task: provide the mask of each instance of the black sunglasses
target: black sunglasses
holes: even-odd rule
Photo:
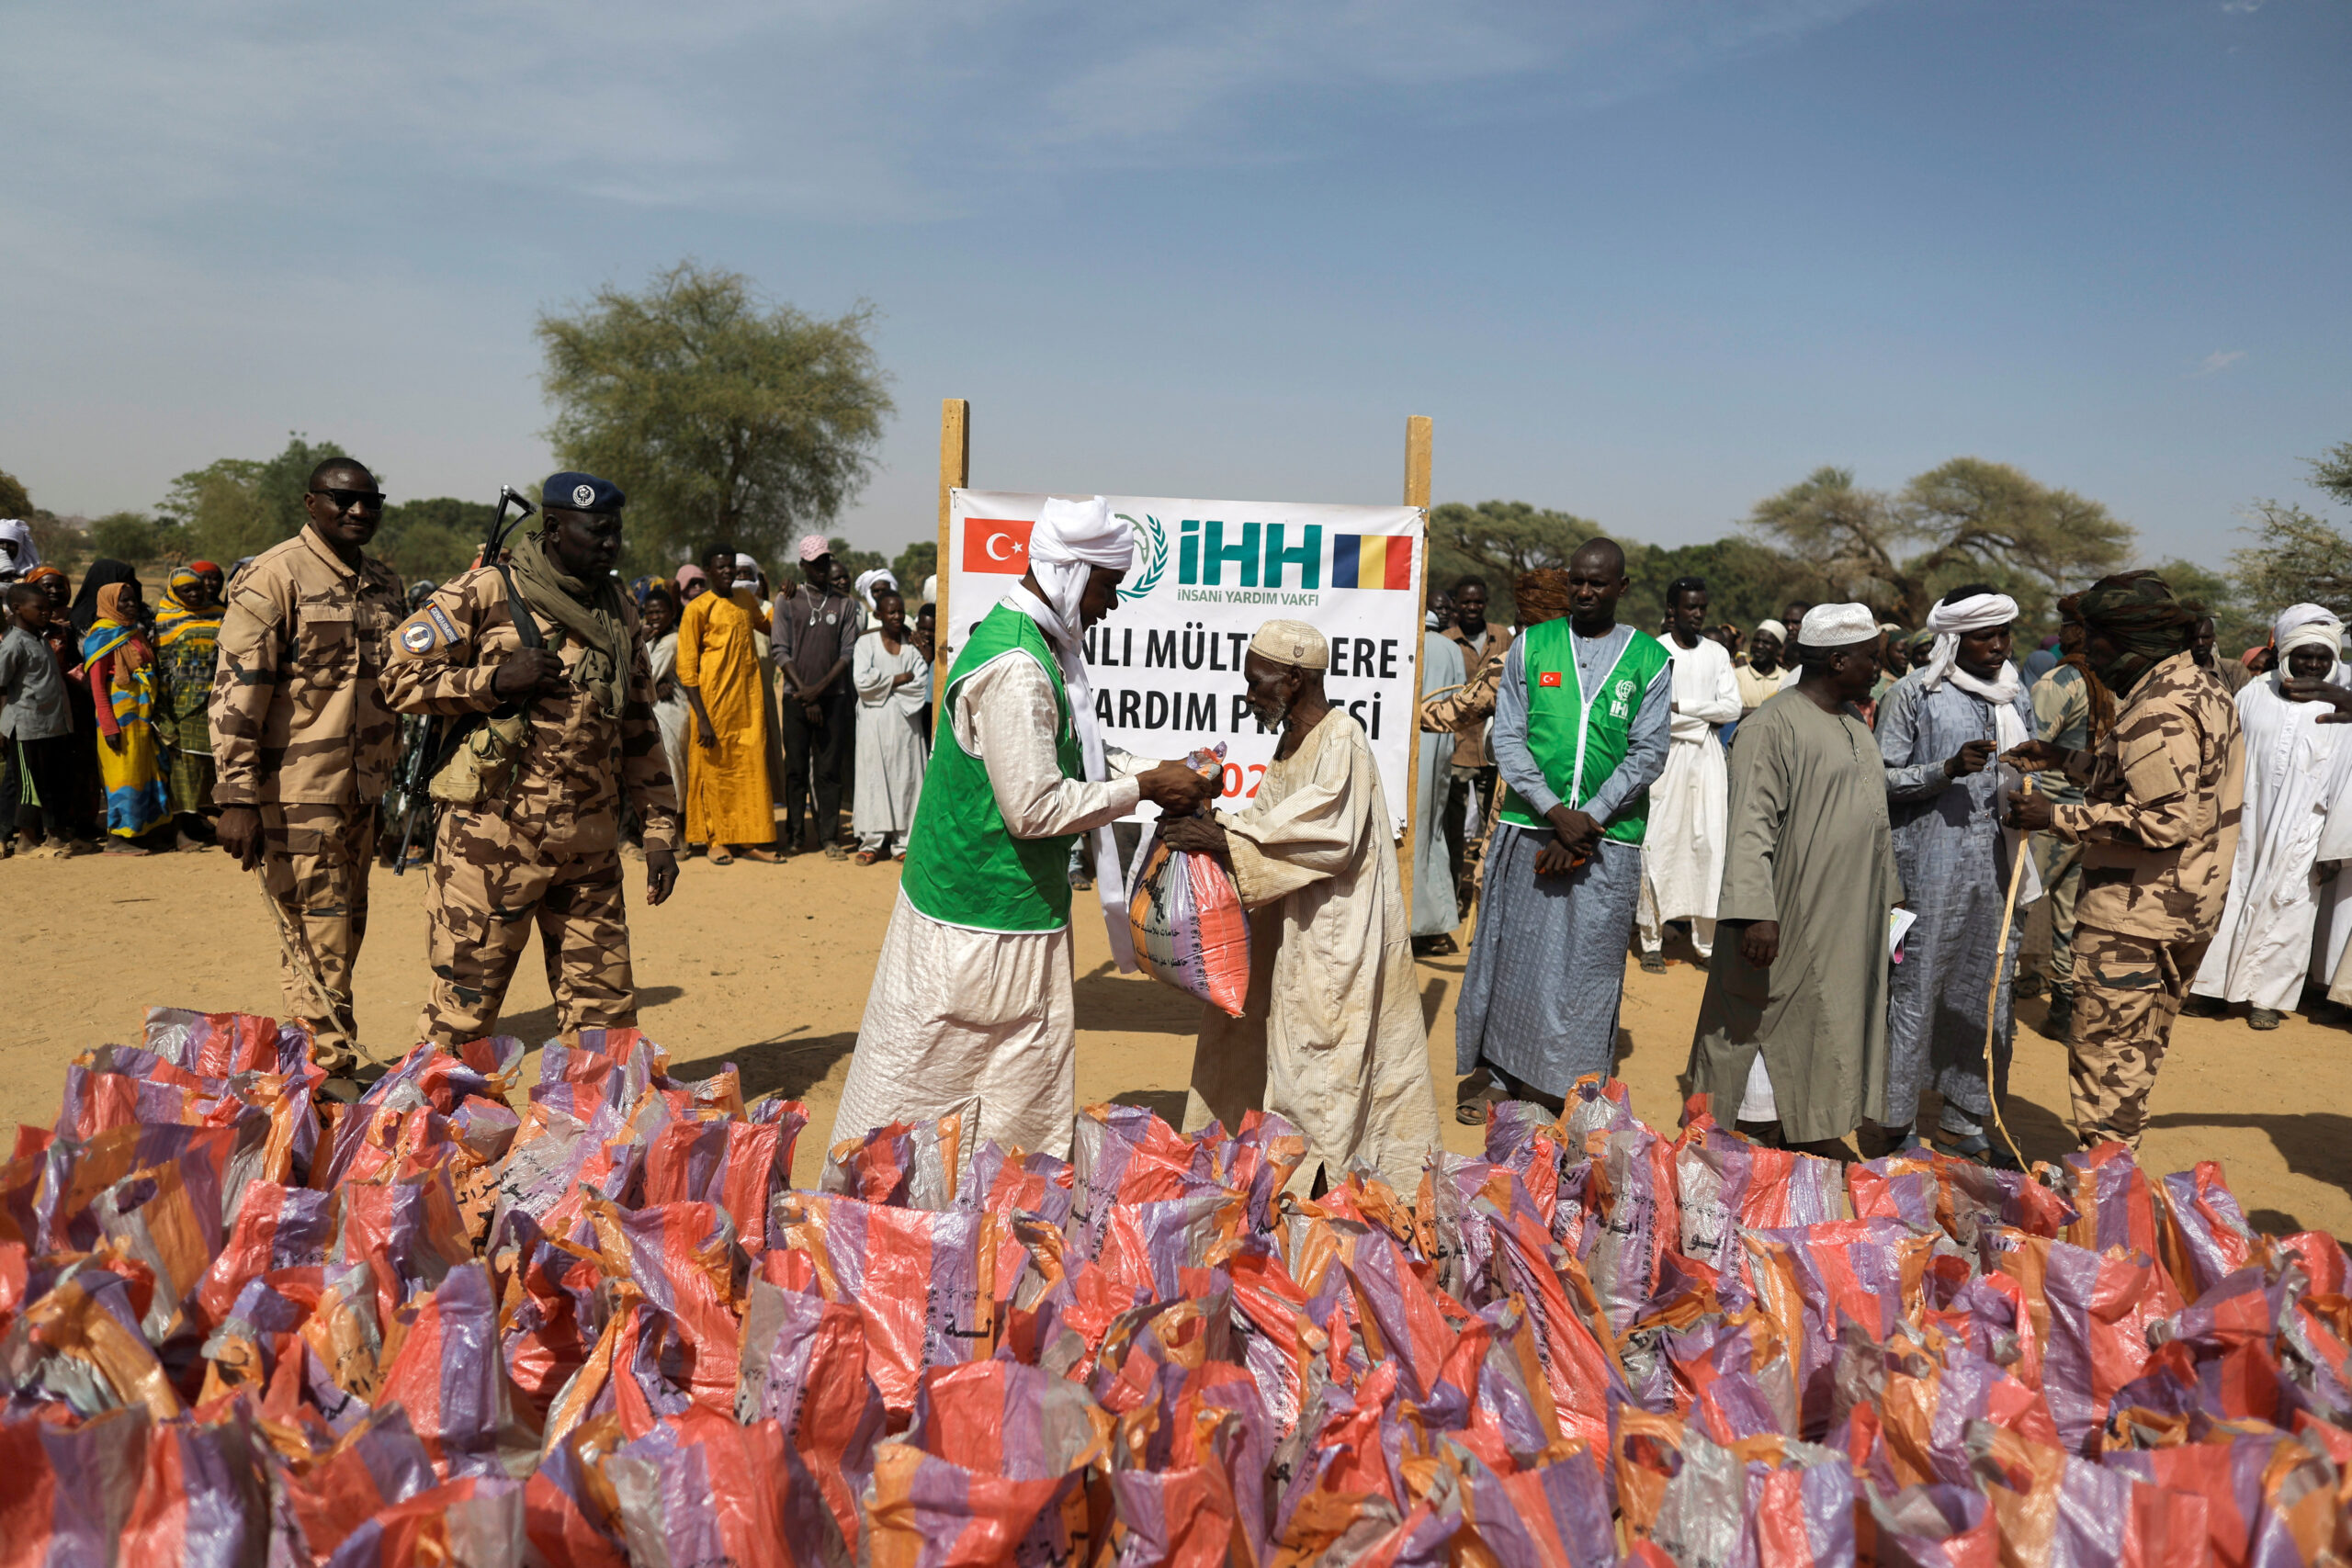
[[[379,511],[384,506],[385,495],[380,491],[322,487],[310,491],[310,494],[324,496],[332,501],[337,512],[346,512],[356,508],[365,511]]]

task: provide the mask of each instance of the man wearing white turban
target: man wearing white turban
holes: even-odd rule
[[[1162,831],[1175,850],[1225,855],[1250,919],[1251,977],[1241,1018],[1204,1005],[1183,1125],[1193,1132],[1215,1121],[1234,1131],[1250,1110],[1264,1110],[1298,1126],[1309,1144],[1292,1187],[1307,1196],[1319,1171],[1334,1186],[1357,1164],[1373,1168],[1399,1193],[1417,1190],[1425,1160],[1442,1144],[1390,813],[1363,729],[1323,691],[1329,643],[1313,626],[1281,618],[1261,627],[1243,662],[1248,704],[1262,724],[1282,731],[1275,753],[1248,809],[1237,814],[1172,819]]]
[[[1802,677],[1740,722],[1730,757],[1729,819],[1715,952],[1691,1049],[1691,1088],[1709,1096],[1718,1123],[1741,1124],[1807,1152],[1851,1156],[1842,1138],[1885,1107],[1889,911],[1904,898],[1889,830],[1884,768],[1876,742],[1851,705],[1868,694],[1879,671],[1880,631],[1867,605],[1815,605],[1800,621],[1794,650]]]
[[[21,519],[0,520],[0,583],[20,581],[41,562],[28,525]]]
[[[2234,702],[2245,739],[2245,789],[2237,847],[2221,923],[2190,986],[2194,1010],[2213,1011],[2218,1004],[2251,1003],[2247,1022],[2255,1030],[2277,1029],[2299,998],[2308,971],[2324,982],[2334,975],[2325,950],[2342,951],[2344,931],[2334,929],[2315,966],[2312,943],[2325,877],[2333,863],[2352,856],[2352,738],[2332,717],[2352,696],[2343,689],[2342,622],[2320,605],[2302,604],[2284,611],[2273,625],[2278,667],[2240,689]],[[2340,902],[2330,910],[2332,929],[2346,925]]]
[[[1170,813],[1188,813],[1214,791],[1213,781],[1175,761],[1143,768],[1124,752],[1105,754],[1081,659],[1083,633],[1111,611],[1133,554],[1132,531],[1097,498],[1049,501],[1029,536],[1030,570],[967,635],[943,693],[939,734],[923,783],[896,907],[883,945],[831,1138],[835,1143],[895,1122],[934,1121],[977,1097],[980,1110],[965,1148],[989,1142],[1067,1157],[1076,1106],[1069,854],[1080,832],[1097,830],[1099,883],[1114,953],[1131,967],[1125,901],[1107,826],[1148,798]]]
[[[2009,655],[2017,603],[1985,584],[1951,589],[1931,608],[1926,625],[1934,638],[1928,660],[1884,691],[1876,714],[1896,863],[1914,917],[1890,985],[1887,1106],[1860,1151],[1869,1158],[1921,1140],[1912,1130],[1922,1092],[1932,1083],[1943,1101],[1934,1140],[1944,1152],[2009,1166],[2014,1159],[1990,1143],[1984,1126],[1995,1094],[2004,1091],[2012,1043],[2017,942],[2003,949],[1998,937],[2018,837],[2000,820],[2017,775],[1989,760],[2034,737],[2034,710]],[[1987,1083],[1984,1061],[1987,996],[1996,996],[1995,1082]],[[2039,881],[2029,869],[2020,903],[2040,897]]]

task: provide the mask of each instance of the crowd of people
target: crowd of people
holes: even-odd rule
[[[2018,604],[1984,583],[1946,592],[1916,635],[1857,604],[1794,604],[1748,631],[1712,621],[1703,581],[1672,582],[1657,638],[1615,623],[1623,555],[1598,540],[1559,571],[1521,579],[1516,635],[1487,626],[1488,585],[1470,578],[1432,597],[1425,660],[1454,672],[1484,661],[1423,702],[1424,769],[1434,741],[1462,758],[1425,833],[1455,848],[1453,890],[1480,905],[1457,1015],[1458,1118],[1475,1123],[1496,1099],[1557,1102],[1578,1077],[1613,1065],[1625,954],[1660,972],[1667,929],[1679,926],[1709,978],[1688,1073],[1723,1122],[1813,1152],[1873,1156],[1922,1145],[1994,1164],[2017,1163],[1993,1119],[2006,1084],[2018,996],[2048,995],[2044,1032],[2069,1045],[2074,1123],[2083,1139],[2136,1143],[2174,1016],[2246,1004],[2252,1029],[2276,1028],[2310,983],[2332,993],[2324,1013],[2352,1001],[2352,747],[2329,728],[2352,716],[2352,668],[2342,662],[2343,624],[2320,605],[2290,607],[2263,647],[2218,658],[2214,623],[2149,572],[2113,576],[2060,602],[2061,626],[2020,659]],[[1415,943],[1423,953],[1451,951],[1454,902],[1416,897]],[[2018,959],[2033,916],[2044,917],[2031,959]]]
[[[1658,972],[1671,936],[1708,972],[1687,1075],[1724,1124],[1812,1154],[1870,1157],[1920,1145],[1997,1165],[2015,1161],[1998,1124],[2019,996],[2047,992],[2047,1030],[2067,1042],[2077,1134],[2136,1145],[2173,1020],[2183,1008],[2247,1005],[2252,1028],[2274,1028],[2310,980],[2352,1001],[2352,813],[2333,810],[2352,777],[2352,682],[2332,613],[2296,605],[2245,660],[2218,660],[2211,623],[2150,572],[2110,576],[2060,602],[2061,628],[2020,660],[2018,605],[1984,583],[1944,593],[1915,636],[1858,604],[1794,604],[1747,632],[1713,621],[1702,580],[1671,583],[1657,635],[1620,623],[1625,556],[1605,538],[1511,584],[1516,626],[1491,623],[1488,585],[1469,578],[1433,596],[1424,653],[1417,858],[1408,909],[1379,772],[1359,725],[1323,694],[1329,645],[1313,625],[1282,618],[1259,629],[1242,668],[1250,707],[1281,739],[1246,810],[1210,813],[1216,773],[1121,753],[1099,734],[1081,647],[1131,563],[1131,532],[1100,501],[1051,502],[1031,534],[1029,571],[979,620],[938,681],[932,584],[911,601],[888,571],[852,579],[820,536],[801,540],[790,581],[722,543],[668,580],[618,581],[626,496],[596,475],[552,475],[535,530],[447,583],[409,589],[367,552],[384,499],[365,466],[339,457],[312,474],[300,534],[227,571],[200,560],[175,570],[152,613],[129,566],[96,562],[77,593],[4,525],[9,626],[0,656],[15,843],[64,853],[215,843],[260,875],[279,928],[286,1007],[347,1090],[366,1080],[350,998],[372,866],[430,801],[428,993],[416,1034],[449,1045],[492,1031],[515,964],[537,930],[564,1030],[635,1022],[623,863],[643,861],[649,906],[668,897],[684,855],[770,863],[800,852],[905,864],[835,1127],[837,1137],[968,1109],[979,1141],[1065,1154],[1075,1104],[1072,891],[1097,880],[1114,953],[1125,953],[1126,907],[1108,825],[1153,802],[1172,848],[1217,858],[1250,912],[1253,972],[1240,1017],[1205,1009],[1188,1096],[1188,1129],[1272,1111],[1307,1134],[1304,1183],[1369,1165],[1409,1190],[1439,1125],[1413,956],[1450,951],[1468,905],[1477,913],[1457,1003],[1456,1118],[1475,1123],[1505,1098],[1560,1106],[1579,1077],[1613,1070],[1628,959]],[[2047,904],[2048,952],[2019,970],[2027,910]]]

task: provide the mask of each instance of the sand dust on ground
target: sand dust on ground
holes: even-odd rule
[[[685,862],[674,897],[657,910],[642,907],[643,864],[629,864],[634,953],[645,1031],[670,1053],[674,1073],[697,1077],[734,1061],[748,1097],[777,1092],[807,1100],[812,1116],[795,1159],[795,1182],[813,1186],[897,886],[898,870],[802,854],[781,865]],[[281,1014],[277,936],[256,879],[216,852],[0,862],[0,930],[16,996],[12,1028],[0,1042],[0,1124],[52,1122],[73,1056],[101,1043],[137,1041],[147,1004]],[[2311,1227],[2352,1236],[2352,1034],[2294,1016],[2276,1032],[2253,1033],[2241,1020],[2180,1021],[2154,1097],[2143,1161],[2159,1172],[2216,1159],[2255,1224],[2274,1233]],[[1080,900],[1077,931],[1080,1099],[1148,1104],[1173,1122],[1181,1116],[1200,1004],[1148,979],[1117,975],[1090,900]],[[369,934],[357,969],[356,1005],[363,1043],[389,1059],[413,1041],[425,978],[422,874],[373,875]],[[1638,1114],[1661,1130],[1677,1123],[1681,1074],[1706,976],[1687,964],[1650,976],[1628,962],[1620,1068]],[[2068,1146],[2064,1048],[2035,1032],[2043,1004],[2023,1001],[2009,1121],[2029,1158],[2055,1157]],[[1424,959],[1417,970],[1449,1147],[1475,1153],[1480,1133],[1452,1122],[1453,1013],[1464,957]],[[541,962],[527,958],[516,975],[502,1029],[531,1045],[527,1079],[556,1020]]]

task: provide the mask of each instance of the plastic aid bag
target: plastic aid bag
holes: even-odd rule
[[[1242,1016],[1250,985],[1250,950],[1248,916],[1230,872],[1216,856],[1174,851],[1152,834],[1139,851],[1143,868],[1130,877],[1130,926],[1137,964],[1146,973],[1237,1018]],[[1195,750],[1187,762],[1206,774],[1222,765],[1223,744],[1213,750]]]

